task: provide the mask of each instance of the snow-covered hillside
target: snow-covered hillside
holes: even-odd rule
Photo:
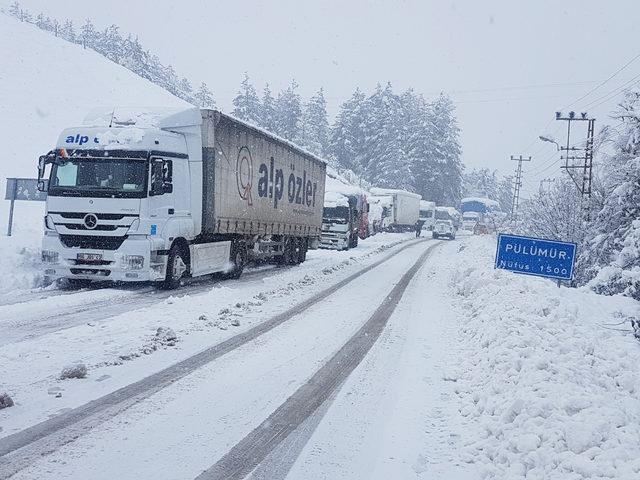
[[[50,150],[63,127],[81,123],[88,111],[95,107],[153,105],[178,106],[187,104],[166,91],[96,53],[57,38],[30,25],[0,13],[0,126],[3,142],[3,154],[0,158],[0,192],[4,199],[5,177],[35,177],[38,156]],[[0,293],[10,288],[30,286],[33,279],[32,271],[41,235],[40,227],[44,204],[21,202],[16,205],[13,238],[3,236],[0,245],[6,254],[0,255],[0,269],[16,273],[10,278],[0,278]],[[9,202],[3,200],[0,204],[0,233],[6,233]]]

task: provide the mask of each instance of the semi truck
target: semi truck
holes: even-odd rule
[[[362,195],[346,195],[336,192],[325,192],[325,197],[320,245],[321,248],[344,250],[357,247],[360,234],[364,210],[366,203]]]
[[[410,231],[414,230],[419,219],[420,204],[421,196],[417,194],[402,190],[386,189],[375,187],[371,189],[371,193],[376,196],[390,197],[390,206],[386,207],[383,213],[383,230],[394,232]]]
[[[434,227],[435,221],[436,206],[435,202],[420,200],[420,208],[419,219],[422,223],[422,230],[432,231]]]
[[[468,197],[461,200],[462,224],[465,230],[473,231],[478,224],[483,225],[487,223],[488,218],[491,213],[499,213],[499,203],[488,198],[480,197]]]
[[[317,248],[321,231],[326,164],[323,160],[280,138],[216,110],[186,108],[182,109],[151,109],[139,111],[114,109],[89,116],[84,126],[63,129],[54,149],[39,159],[39,189],[48,191],[42,248],[44,275],[51,280],[65,279],[72,283],[82,283],[98,280],[129,282],[151,281],[167,289],[178,287],[183,277],[194,277],[221,272],[226,277],[239,278],[247,261],[262,260],[289,265],[304,262],[308,249]]]

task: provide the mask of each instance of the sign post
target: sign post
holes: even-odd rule
[[[12,236],[12,227],[15,203],[16,200],[35,201],[46,201],[46,192],[42,192],[37,189],[38,183],[38,179],[24,178],[6,178],[6,192],[5,199],[10,201],[9,216],[7,230],[7,236]]]
[[[518,273],[556,279],[559,287],[562,280],[572,280],[577,248],[575,243],[565,242],[505,234],[499,234],[496,253],[495,268],[507,270]]]

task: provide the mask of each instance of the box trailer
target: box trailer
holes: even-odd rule
[[[48,191],[42,253],[46,277],[81,282],[94,280],[155,281],[167,288],[177,287],[182,277],[224,272],[229,277],[239,277],[246,262],[257,259],[267,259],[286,264],[296,264],[305,260],[307,249],[317,247],[321,231],[326,162],[292,143],[216,110],[184,109],[111,110],[90,116],[83,126],[64,129],[54,150],[39,158],[39,187]]]
[[[376,196],[382,196],[391,197],[391,204],[390,209],[387,213],[389,220],[385,229],[389,231],[395,231],[397,232],[414,230],[419,219],[420,205],[421,196],[417,194],[401,190],[377,188],[372,188],[371,193]]]

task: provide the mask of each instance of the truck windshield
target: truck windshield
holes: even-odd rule
[[[148,161],[143,159],[99,158],[71,158],[60,164],[54,164],[51,173],[48,194],[54,196],[116,197],[123,198],[140,198],[146,196]]]
[[[344,206],[339,206],[337,207],[325,207],[323,211],[323,219],[329,221],[341,221],[345,223],[349,220],[349,208]]]

